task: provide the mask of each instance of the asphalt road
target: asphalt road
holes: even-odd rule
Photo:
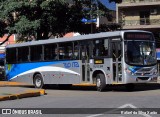
[[[44,110],[42,109],[42,115],[24,115],[22,116],[28,117],[32,116],[41,117],[45,116],[46,117],[159,117],[160,115],[156,113],[160,113],[160,84],[147,84],[145,85],[136,85],[136,87],[134,91],[130,92],[126,91],[124,87],[125,86],[108,86],[104,92],[97,92],[95,88],[96,87],[73,87],[72,89],[66,90],[60,90],[55,87],[46,89],[46,91],[47,95],[42,96],[38,97],[26,98],[18,100],[5,101],[1,102],[0,103],[0,108],[20,108],[24,110],[26,108],[33,108],[37,109],[39,108],[44,108]],[[140,108],[159,108],[159,109],[154,111],[149,109],[144,111],[140,111]],[[0,117],[9,117],[7,116],[17,117],[19,115],[0,115]],[[117,111],[123,113],[121,114],[115,114],[113,113]],[[45,114],[43,113],[47,113],[47,111],[53,113],[55,114]],[[65,108],[60,110],[55,110],[55,108]],[[123,108],[128,108],[133,110],[126,110]],[[124,109],[123,112],[119,109]],[[66,113],[64,112],[69,112],[69,114],[65,114]],[[138,113],[133,114],[134,111]],[[101,107],[100,111],[97,110]],[[111,114],[105,114],[109,112]],[[147,113],[149,110],[150,114]],[[73,110],[71,109],[69,108],[73,108]],[[63,114],[59,114],[61,113],[65,113]],[[74,113],[75,111],[75,114],[71,114]],[[98,113],[95,112],[98,111]],[[89,109],[92,108],[91,110]],[[85,113],[88,112],[90,113]]]

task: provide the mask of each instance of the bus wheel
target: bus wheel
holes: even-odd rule
[[[135,87],[135,85],[131,83],[130,84],[126,84],[125,87],[127,91],[133,91]]]
[[[37,88],[43,88],[44,84],[42,76],[40,74],[36,74],[34,78],[34,86]]]
[[[104,74],[101,73],[97,75],[96,78],[96,83],[97,91],[100,91],[101,92],[105,89],[106,85],[105,78]]]

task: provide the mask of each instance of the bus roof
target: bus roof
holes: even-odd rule
[[[120,30],[122,31],[105,32],[98,33],[85,35],[81,35],[73,37],[68,38],[66,37],[58,38],[54,39],[50,39],[42,40],[34,41],[19,43],[8,45],[7,44],[6,48],[18,47],[27,46],[37,45],[48,44],[53,43],[66,42],[75,41],[82,40],[93,39],[112,37],[116,37],[120,36],[125,32],[146,32],[151,33],[147,31],[137,30],[122,30],[124,31]]]

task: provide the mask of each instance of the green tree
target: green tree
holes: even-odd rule
[[[82,10],[83,2],[83,0],[1,0],[0,5],[0,18],[1,22],[0,23],[5,24],[4,27],[0,27],[1,28],[0,30],[5,30],[9,34],[8,38],[11,34],[18,34],[19,36],[19,40],[23,40],[28,41],[28,39],[36,38],[35,39],[35,40],[46,39],[53,35],[54,36],[62,36],[67,32],[72,31],[83,32],[82,29],[81,31],[83,23],[81,21],[82,17],[83,18],[84,14]],[[2,37],[6,32],[2,31],[0,36]],[[9,39],[7,38],[5,41]]]
[[[46,39],[50,37],[52,35],[61,35],[61,33],[65,32],[67,28],[68,12],[68,3],[67,3],[63,0],[46,0],[48,1],[40,0],[31,0],[33,1],[27,0],[1,0],[0,5],[0,15],[1,23],[4,24],[5,27],[1,27],[1,30],[7,30],[8,32],[8,34],[13,34],[15,33],[20,35],[23,37],[33,37],[36,39]],[[4,35],[4,31],[2,31],[0,36],[2,36]]]
[[[51,36],[62,36],[66,33],[71,31],[83,33],[89,33],[91,32],[85,29],[89,29],[90,25],[91,24],[87,25],[82,22],[81,23],[81,19],[87,16],[88,14],[89,18],[94,18],[98,15],[105,15],[108,11],[109,10],[102,5],[101,5],[99,1],[95,0],[1,0],[0,3],[0,34],[1,38],[5,33],[8,33],[8,36],[5,41],[0,44],[1,45],[6,42],[11,34],[18,34],[19,36],[19,40],[27,41],[34,38],[36,40],[44,39],[48,39]],[[99,9],[97,9],[97,4],[99,5]],[[85,10],[84,8],[89,8],[89,10]],[[94,26],[95,28],[95,23]]]

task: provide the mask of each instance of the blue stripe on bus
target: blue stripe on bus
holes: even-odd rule
[[[133,66],[129,66],[128,70],[129,69],[132,73],[134,73],[138,70],[142,68],[143,67]]]
[[[7,64],[6,67],[6,72],[7,80],[11,80],[13,77],[17,76],[17,75],[30,70],[40,67],[45,66],[56,64],[62,63],[65,61],[58,61],[54,62],[39,62],[29,63],[15,64]]]

